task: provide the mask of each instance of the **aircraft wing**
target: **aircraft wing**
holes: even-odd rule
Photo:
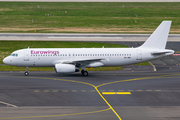
[[[89,64],[101,62],[103,60],[107,60],[103,58],[99,58],[95,59],[94,58],[92,59],[82,59],[68,60],[59,60],[61,61],[57,60],[53,62],[54,66],[56,64],[73,64],[77,66],[77,67],[80,66],[88,66]]]

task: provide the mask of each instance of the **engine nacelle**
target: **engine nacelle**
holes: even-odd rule
[[[58,73],[67,73],[76,72],[76,70],[75,65],[67,64],[55,64],[55,71]]]

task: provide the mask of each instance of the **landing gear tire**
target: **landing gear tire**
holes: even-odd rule
[[[81,72],[82,76],[84,74],[84,70],[82,70]]]
[[[88,76],[88,72],[86,71],[84,71],[83,76]]]
[[[83,70],[81,72],[83,76],[88,76],[88,72]]]
[[[29,72],[27,71],[23,74],[26,76],[30,75],[29,74]]]

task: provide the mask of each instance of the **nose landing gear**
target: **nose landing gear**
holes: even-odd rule
[[[23,74],[26,76],[30,75],[29,74],[29,72],[27,71]]]
[[[26,67],[26,70],[24,74],[26,76],[30,75],[29,74],[28,69],[30,68]]]

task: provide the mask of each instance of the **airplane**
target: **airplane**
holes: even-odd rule
[[[26,76],[30,75],[28,71],[29,67],[53,67],[57,74],[58,73],[66,73],[79,72],[79,69],[82,69],[80,73],[84,76],[88,76],[88,72],[85,68],[94,67],[98,67],[107,66],[105,67],[114,66],[121,66],[125,65],[138,63],[147,61],[161,57],[162,57],[174,54],[174,50],[165,49],[171,24],[172,21],[162,21],[162,22],[147,40],[140,46],[136,48],[33,48],[21,49],[13,52],[7,57],[3,59],[3,62],[8,65],[26,67],[26,70],[24,74]]]

